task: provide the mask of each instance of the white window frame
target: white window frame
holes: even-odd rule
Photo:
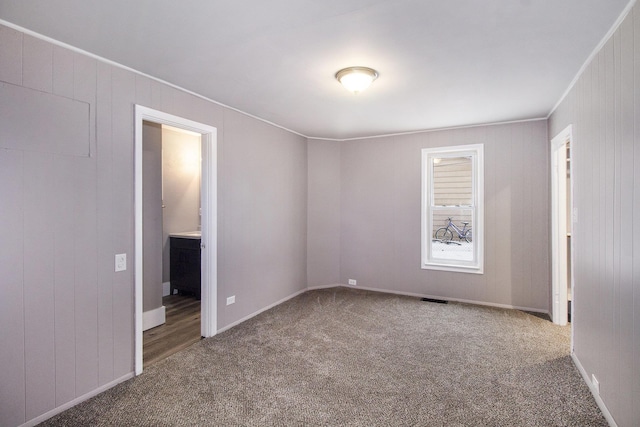
[[[422,269],[428,269],[483,274],[484,254],[484,144],[465,145],[446,147],[428,148],[422,149],[422,226],[421,237],[422,249],[421,264]],[[438,259],[433,257],[432,252],[433,212],[434,208],[433,183],[433,159],[437,158],[458,157],[471,156],[473,173],[472,182],[474,204],[469,208],[473,213],[473,237],[472,241],[474,257],[472,261]]]

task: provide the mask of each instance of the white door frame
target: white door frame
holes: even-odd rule
[[[201,336],[206,337],[215,336],[217,329],[217,128],[139,105],[135,105],[135,261],[135,372],[138,376],[143,370],[143,308],[142,205],[142,184],[143,120],[172,126],[201,134],[202,150],[202,186],[201,191],[202,209],[201,226],[202,235],[201,278],[202,282],[201,299]]]
[[[552,246],[552,321],[559,325],[566,325],[568,321],[568,304],[567,261],[568,257],[567,234],[567,196],[572,196],[573,190],[574,150],[575,146],[572,136],[572,126],[570,125],[551,140],[551,174],[552,196],[552,234],[551,238]],[[570,166],[571,184],[570,193],[567,195],[566,174],[566,153],[568,143],[571,151]],[[571,256],[573,259],[574,236],[571,240]],[[571,274],[571,286],[573,295],[573,274]],[[573,262],[569,262],[570,266],[573,271]]]

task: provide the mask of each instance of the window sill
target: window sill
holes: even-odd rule
[[[422,267],[423,270],[437,270],[444,271],[465,273],[476,274],[483,274],[483,267],[469,266],[452,265],[444,264],[430,263],[428,264],[423,264]]]

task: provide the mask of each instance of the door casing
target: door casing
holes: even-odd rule
[[[135,105],[135,133],[134,154],[135,164],[134,168],[135,182],[134,201],[135,209],[135,250],[134,259],[135,295],[135,374],[139,375],[143,370],[143,311],[142,226],[142,196],[143,120],[172,126],[201,134],[202,158],[202,183],[201,194],[202,206],[201,229],[202,233],[201,244],[201,269],[202,273],[201,308],[201,336],[206,337],[215,336],[217,329],[217,128],[139,105]]]
[[[574,214],[567,211],[567,197],[571,197],[573,190],[574,153],[575,146],[572,136],[572,127],[570,125],[551,140],[551,147],[552,225],[552,234],[551,238],[552,248],[552,321],[559,325],[566,325],[568,321],[568,267],[572,268],[573,262],[568,262],[567,227],[567,214]],[[571,189],[567,192],[566,163],[566,156],[567,144],[571,150],[570,168],[571,184]],[[571,249],[573,249],[575,236],[571,236]],[[571,274],[571,287],[573,292],[573,274]],[[571,255],[573,258],[573,250],[570,250]]]

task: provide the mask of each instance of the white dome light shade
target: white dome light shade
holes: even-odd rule
[[[341,70],[336,73],[336,79],[348,90],[355,94],[356,94],[364,90],[378,77],[378,73],[373,69],[366,67],[350,67]]]

